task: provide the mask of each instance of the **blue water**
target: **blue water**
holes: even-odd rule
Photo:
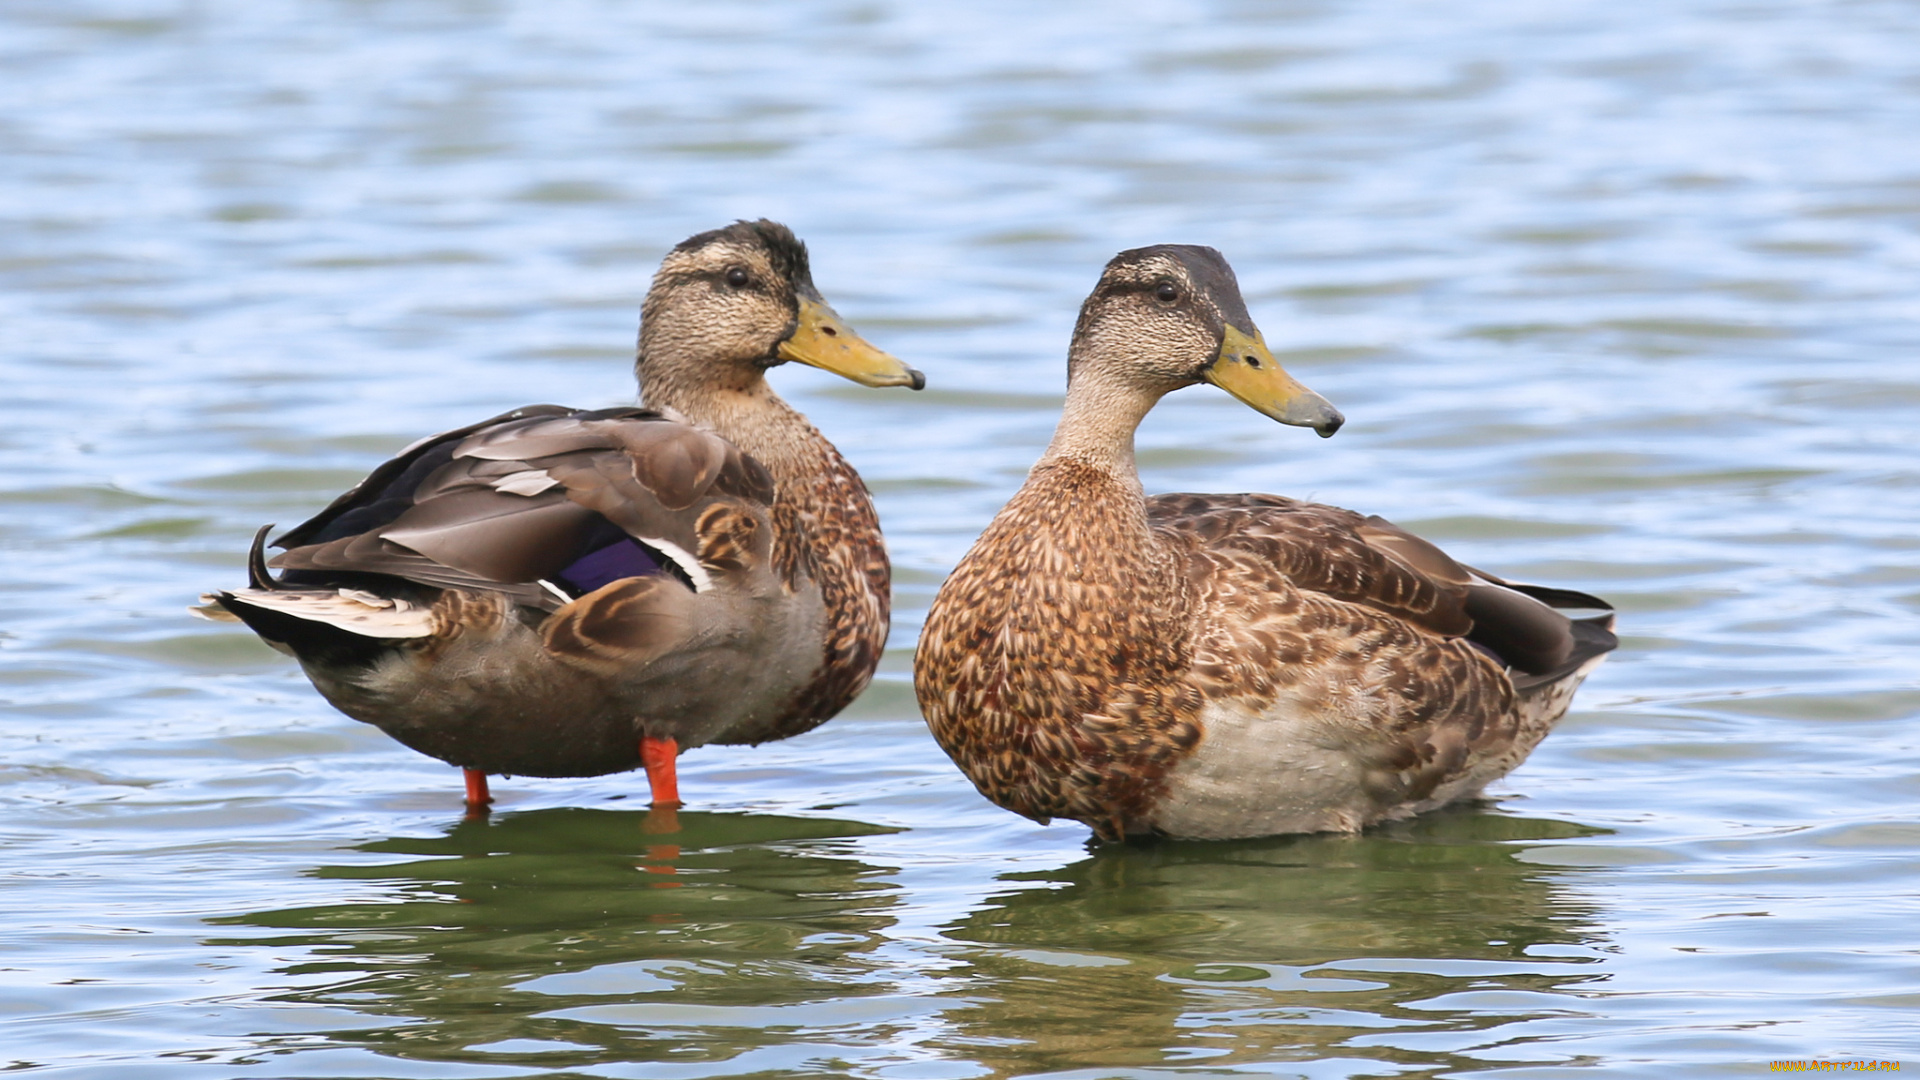
[[[650,3],[417,0],[15,0],[0,12],[0,378],[0,1064],[45,1077],[1052,1077],[1753,1075],[1777,1059],[1920,1058],[1920,622],[1920,11],[1911,2],[1435,3]],[[907,659],[932,592],[1044,447],[1058,409],[1073,313],[1113,251],[1156,241],[1219,246],[1275,352],[1351,421],[1332,441],[1275,425],[1205,387],[1169,398],[1140,433],[1148,490],[1273,490],[1381,514],[1500,574],[1595,592],[1619,604],[1623,644],[1533,759],[1479,803],[1363,835],[1089,850],[1080,826],[1042,828],[989,807],[931,743],[914,709]],[[691,232],[765,214],[808,239],[820,288],[858,330],[928,373],[926,392],[874,391],[790,366],[774,376],[873,486],[896,562],[896,627],[877,685],[835,723],[787,743],[688,754],[682,833],[647,834],[640,777],[498,781],[492,819],[462,822],[458,773],[329,710],[291,664],[238,629],[184,618],[199,591],[242,583],[245,544],[262,522],[296,523],[412,438],[532,402],[626,404],[637,305],[661,253]]]

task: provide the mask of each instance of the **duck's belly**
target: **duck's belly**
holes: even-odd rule
[[[1292,833],[1357,830],[1389,814],[1368,791],[1366,764],[1342,743],[1323,705],[1290,694],[1258,711],[1237,703],[1209,703],[1199,716],[1204,735],[1197,746],[1169,775],[1165,794],[1154,805],[1146,826],[1169,836],[1197,839],[1232,839]]]
[[[744,674],[725,669],[698,677],[672,663],[661,664],[653,679],[601,679],[556,660],[541,647],[539,636],[514,622],[500,634],[473,642],[457,641],[428,656],[397,647],[370,668],[344,671],[304,664],[315,686],[329,702],[351,717],[375,725],[409,748],[458,766],[494,774],[551,777],[600,775],[639,768],[642,736],[674,738],[683,750],[706,744],[731,727],[752,719],[756,704],[768,694]]]
[[[376,726],[409,748],[455,765],[495,774],[556,777],[598,775],[638,768],[640,729],[636,714],[598,691],[592,682],[573,677],[542,658],[492,668],[452,669],[443,664],[423,670],[398,649],[371,669],[353,672],[308,668],[309,677],[327,700],[349,716]]]
[[[640,728],[634,717],[607,710],[564,712],[544,704],[521,712],[497,708],[440,723],[378,724],[391,736],[412,749],[463,768],[476,769],[490,774],[547,777],[595,776],[640,768]]]

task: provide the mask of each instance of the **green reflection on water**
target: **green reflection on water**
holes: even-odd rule
[[[1088,858],[1056,870],[1008,875],[1004,880],[1044,884],[1003,895],[948,930],[950,937],[986,946],[970,953],[978,1008],[954,1017],[983,1042],[975,1058],[1003,1074],[1083,1070],[1086,1076],[1146,1075],[1185,1060],[1221,1067],[1340,1058],[1453,1069],[1488,1066],[1454,1050],[1506,1040],[1477,1033],[1572,1005],[1543,998],[1595,978],[1588,957],[1528,955],[1544,945],[1584,954],[1597,936],[1593,908],[1565,889],[1566,876],[1520,862],[1516,843],[1594,835],[1599,831],[1566,823],[1508,817],[1462,808],[1354,836],[1310,836],[1230,843],[1159,844],[1100,849]],[[1495,1009],[1438,1007],[1433,999],[1467,990],[1521,994]]]
[[[439,837],[382,839],[355,850],[400,861],[316,868],[314,876],[383,884],[392,891],[369,902],[273,910],[219,921],[296,933],[215,943],[302,949],[307,958],[280,971],[301,986],[271,999],[350,1010],[370,1021],[318,1034],[333,1043],[418,1061],[555,1069],[628,1063],[685,1075],[885,1075],[905,1066],[934,1075],[1152,1075],[1170,1067],[1232,1067],[1333,1057],[1401,1072],[1488,1067],[1471,1049],[1522,1040],[1502,1027],[1568,1011],[1570,990],[1593,979],[1594,912],[1567,885],[1579,872],[1522,862],[1527,843],[1593,835],[1584,827],[1461,809],[1359,836],[1101,848],[1063,867],[1000,874],[997,895],[971,897],[963,914],[933,931],[900,928],[917,870],[875,865],[863,838],[893,831],[857,822],[732,814],[681,814],[679,833],[659,834],[645,813],[558,808],[458,824]]]
[[[696,1062],[732,1058],[745,1044],[785,1042],[777,1033],[636,1030],[565,1016],[568,1009],[662,993],[677,1003],[769,1006],[831,998],[848,1003],[884,988],[865,986],[871,965],[858,959],[875,948],[896,899],[886,871],[850,857],[849,839],[893,831],[850,821],[682,812],[678,832],[660,833],[647,813],[555,808],[462,822],[438,837],[389,839],[360,845],[358,851],[410,857],[391,863],[319,867],[313,876],[391,883],[387,900],[274,910],[217,920],[223,924],[296,930],[294,935],[211,943],[304,947],[311,959],[280,970],[310,987],[278,995],[272,1001],[348,1007],[385,1023],[324,1033],[332,1040],[410,1059],[560,1066],[612,1061]]]

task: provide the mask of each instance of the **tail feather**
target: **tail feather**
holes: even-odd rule
[[[1553,670],[1536,675],[1514,672],[1513,679],[1514,687],[1523,694],[1567,680],[1577,686],[1607,655],[1618,647],[1618,639],[1613,631],[1614,614],[1610,611],[1601,615],[1571,620],[1573,648],[1566,660]]]
[[[264,550],[266,538],[275,525],[270,523],[257,530],[249,551],[248,562],[248,571],[251,587],[256,590],[271,591],[281,586],[274,578],[268,568]]]
[[[202,599],[216,603],[251,626],[255,624],[251,614],[260,611],[325,625],[356,636],[377,639],[407,639],[429,637],[435,623],[431,609],[361,591],[345,589],[288,589],[283,586],[269,591],[256,588],[208,594]]]
[[[338,668],[368,667],[404,643],[431,635],[433,619],[429,610],[351,590],[290,590],[283,587],[273,590],[247,589],[206,594],[207,607],[193,610],[208,617],[234,619],[245,624],[271,646],[309,663]]]

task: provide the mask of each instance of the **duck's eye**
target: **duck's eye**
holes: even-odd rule
[[[739,267],[732,267],[725,272],[725,280],[731,286],[737,288],[746,286],[750,280],[750,276],[747,271]]]
[[[1162,282],[1156,288],[1155,295],[1162,302],[1171,303],[1179,299],[1179,289],[1171,282]]]

